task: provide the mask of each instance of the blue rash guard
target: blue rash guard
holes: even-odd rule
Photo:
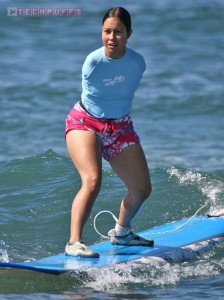
[[[146,68],[145,60],[142,55],[129,48],[126,48],[126,53],[122,58],[116,59],[108,58],[105,54],[105,50],[103,46],[88,55],[83,65],[82,72],[82,90],[81,101],[89,113],[97,118],[114,119],[118,119],[130,113],[135,92]]]

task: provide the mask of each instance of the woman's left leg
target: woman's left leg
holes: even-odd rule
[[[131,222],[136,215],[140,209],[143,203],[149,196],[152,190],[151,185],[150,176],[148,168],[146,159],[142,148],[140,144],[135,144],[129,146],[125,148],[115,157],[111,158],[109,162],[116,173],[124,182],[128,189],[128,193],[121,203],[120,210],[119,218],[117,224],[122,227],[130,227]]]

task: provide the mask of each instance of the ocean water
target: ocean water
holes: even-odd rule
[[[224,77],[223,72],[224,50],[224,33],[223,28],[224,4],[223,0],[190,0],[186,1],[168,0],[114,1],[110,4],[106,1],[53,1],[40,1],[33,3],[21,0],[12,4],[2,0],[0,4],[0,86],[1,90],[0,103],[0,260],[5,261],[19,261],[32,260],[62,252],[69,235],[71,202],[80,185],[79,177],[68,156],[64,140],[64,124],[67,113],[81,94],[81,70],[83,61],[88,53],[101,46],[101,20],[106,10],[113,6],[124,6],[131,12],[133,23],[133,34],[127,45],[144,54],[147,65],[145,75],[135,96],[132,114],[136,129],[140,135],[152,177],[153,192],[133,224],[135,232],[191,216],[199,209],[199,214],[216,213],[224,209]],[[126,266],[93,273],[87,277],[55,276],[27,271],[0,269],[0,299],[193,299],[222,299],[224,291],[224,259],[222,246],[193,261],[161,267],[157,265]],[[84,231],[85,242],[89,244],[102,241],[93,228],[93,217],[100,211],[106,209],[117,215],[120,202],[125,193],[125,187],[115,175],[108,164],[104,161],[102,189]],[[7,16],[7,7],[27,8],[34,7],[81,8],[81,16],[65,17]],[[114,224],[114,219],[102,214],[97,221],[99,231],[105,234]]]

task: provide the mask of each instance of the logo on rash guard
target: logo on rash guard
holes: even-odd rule
[[[125,80],[125,76],[121,75],[118,75],[116,76],[112,79],[104,79],[103,82],[105,86],[114,86],[115,84],[123,82]]]

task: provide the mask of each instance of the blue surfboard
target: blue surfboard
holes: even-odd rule
[[[224,217],[213,217],[199,216],[169,223],[146,230],[138,233],[141,237],[154,239],[155,243],[154,247],[138,246],[126,246],[112,245],[109,241],[98,243],[89,247],[100,254],[100,258],[84,258],[68,256],[64,254],[59,254],[34,261],[21,263],[9,262],[0,262],[0,267],[15,268],[44,272],[55,274],[59,274],[67,272],[71,273],[87,272],[92,268],[101,268],[117,264],[126,263],[134,261],[142,261],[146,262],[149,259],[157,259],[164,260],[168,262],[181,262],[197,256],[224,242]]]

